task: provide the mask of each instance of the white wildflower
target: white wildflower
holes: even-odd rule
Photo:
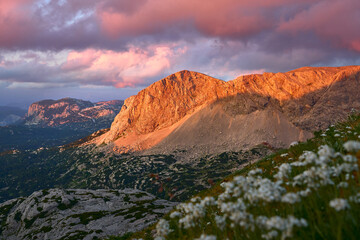
[[[345,176],[345,180],[347,180],[347,182],[350,178],[350,174],[348,172]]]
[[[281,202],[293,204],[297,202],[299,202],[302,200],[298,197],[300,196],[295,193],[289,193],[285,194],[283,197],[282,195]]]
[[[266,234],[262,234],[261,237],[267,240],[269,240],[277,237],[278,236],[278,232],[274,230],[271,231]]]
[[[346,199],[342,199],[338,198],[337,199],[331,200],[329,204],[332,207],[337,211],[345,210],[346,209],[350,208],[350,205],[349,205],[347,200]]]
[[[351,155],[344,155],[346,156],[342,156],[342,157],[345,162],[352,163],[356,163],[358,160],[355,156]]]
[[[291,143],[290,143],[289,147],[291,147],[295,146],[299,144],[299,142],[295,141]]]
[[[180,212],[176,211],[175,211],[170,214],[170,218],[177,218],[182,216],[182,214]]]
[[[199,197],[193,197],[193,199],[192,197],[190,201],[195,203],[196,202],[200,201],[202,199]]]
[[[194,219],[193,216],[189,215],[184,216],[183,218],[179,219],[179,223],[181,226],[182,224],[185,229],[192,227],[196,226],[195,225]]]
[[[358,193],[354,196],[352,196],[348,199],[351,201],[355,203],[358,203],[359,205],[360,201],[360,193]]]
[[[288,174],[291,173],[291,165],[287,163],[282,163],[284,164],[280,165],[278,173],[273,176],[278,180],[281,180],[286,177],[288,177]]]
[[[193,239],[196,240],[216,240],[216,236],[211,235],[207,235],[203,234],[200,236],[200,238]]]
[[[288,155],[288,153],[284,153],[279,156],[281,157],[287,157]]]
[[[318,154],[320,156],[329,157],[333,157],[335,152],[334,151],[332,148],[327,145],[323,145],[319,147]]]
[[[312,191],[308,188],[306,189],[298,192],[298,193],[301,197],[305,197],[308,196],[311,192]]]
[[[218,227],[222,230],[224,230],[224,229],[226,225],[226,217],[222,216],[220,216],[216,215],[215,218],[216,223]]]
[[[271,217],[271,218],[266,221],[266,227],[268,230],[275,229],[281,231],[282,235],[281,237],[282,239],[291,238],[292,236],[292,231],[294,226],[302,227],[306,227],[308,225],[307,224],[306,220],[302,219],[298,219],[291,215],[286,218],[282,218],[278,216]]]
[[[304,161],[306,165],[314,163],[317,159],[317,156],[314,152],[310,151],[304,151],[304,152],[299,158],[299,160]]]
[[[338,176],[343,172],[348,173],[352,173],[350,172],[358,170],[358,166],[357,164],[343,163],[339,165],[337,165],[334,167],[332,167],[333,172],[333,176]]]
[[[209,196],[205,197],[202,201],[201,199],[200,205],[204,207],[206,206],[210,206],[215,205],[215,201],[214,197],[207,197]]]
[[[341,182],[336,186],[339,188],[346,188],[350,185],[346,182]]]
[[[347,141],[347,142],[343,144],[344,148],[349,152],[356,152],[360,150],[360,142],[358,141]]]
[[[250,171],[249,171],[248,175],[251,176],[257,175],[258,174],[262,174],[263,173],[262,169],[258,168],[254,169]]]
[[[161,237],[165,237],[166,236],[172,231],[169,227],[169,223],[165,220],[164,219],[160,219],[156,226],[157,236],[161,238]]]
[[[304,162],[297,161],[295,162],[290,163],[290,165],[295,167],[306,166],[306,163]]]
[[[336,133],[335,135],[334,133],[334,137],[340,137],[340,134]]]

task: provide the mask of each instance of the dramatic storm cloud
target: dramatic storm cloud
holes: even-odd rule
[[[270,71],[285,71],[308,65],[315,66],[326,65],[331,66],[360,64],[360,0],[210,0],[206,1],[194,0],[19,0],[0,0],[0,97],[1,105],[17,102],[33,101],[43,97],[50,98],[70,96],[94,100],[107,98],[126,98],[140,89],[169,74],[184,69],[194,70],[227,80],[248,73]]]

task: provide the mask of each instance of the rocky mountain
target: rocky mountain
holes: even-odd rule
[[[137,95],[126,99],[123,108],[112,123],[110,131],[93,141],[98,144],[105,143],[113,143],[116,151],[123,152],[140,151],[147,150],[153,153],[162,153],[169,152],[179,149],[193,149],[196,145],[197,151],[211,153],[237,149],[255,145],[262,142],[266,142],[276,147],[286,147],[293,141],[304,140],[312,136],[311,132],[325,127],[347,116],[352,108],[360,109],[360,92],[356,89],[360,81],[360,66],[348,66],[346,67],[306,67],[284,73],[270,73],[246,75],[227,82],[199,73],[188,71],[182,71],[171,75],[155,83],[141,91]]]
[[[78,99],[68,98],[64,98],[59,100],[44,100],[31,104],[28,110],[27,116],[25,120],[25,125],[31,125],[50,126],[52,127],[75,123],[79,123],[91,121],[94,122],[104,120],[112,120],[121,109],[123,101],[117,100],[94,103]]]
[[[26,112],[26,110],[20,108],[14,107],[4,106],[0,106],[0,127],[10,125],[15,123],[25,116]]]
[[[93,190],[71,189],[58,189],[54,189],[44,190],[35,192],[26,198],[21,198],[13,199],[4,203],[0,204],[0,219],[1,223],[0,238],[9,240],[24,239],[50,239],[54,240],[59,239],[98,239],[112,235],[117,235],[140,230],[156,221],[160,217],[171,210],[177,203],[159,199],[148,193],[142,191],[130,189],[118,190]]]
[[[74,143],[58,147],[8,151],[0,154],[0,202],[8,201],[0,205],[2,238],[9,239],[44,239],[55,236],[59,239],[101,238],[113,234],[117,235],[142,228],[176,204],[163,201],[163,207],[152,204],[158,200],[153,196],[174,201],[185,201],[198,192],[215,185],[221,179],[247,166],[251,166],[264,156],[295,141],[309,139],[312,131],[322,129],[335,122],[346,117],[353,109],[360,110],[360,95],[357,90],[360,80],[360,65],[335,68],[303,68],[285,73],[268,73],[243,76],[232,81],[226,82],[195,72],[181,71],[159,81],[126,100],[124,105],[109,129],[104,129]],[[93,104],[69,99],[57,105],[54,100],[33,108],[32,115],[38,124],[52,124],[50,129],[64,130],[70,119],[80,120],[89,116],[88,122],[99,121],[96,114],[104,107],[104,103]],[[136,190],[110,190],[122,188],[140,189]],[[49,111],[54,111],[49,116],[45,113]],[[324,135],[318,132],[317,137]],[[160,213],[156,209],[164,209]]]
[[[11,150],[30,150],[63,145],[83,138],[99,130],[109,128],[114,118],[122,107],[123,101],[118,100],[106,101],[94,103],[77,99],[67,98],[57,100],[45,100],[34,103],[30,106],[26,117],[22,117],[17,123],[13,125],[0,127],[0,152]],[[14,119],[19,119],[19,116]]]

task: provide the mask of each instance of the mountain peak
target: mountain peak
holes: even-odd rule
[[[200,73],[185,70],[173,74],[166,77],[144,89],[135,96],[126,101],[124,107],[119,115],[115,119],[112,125],[112,130],[105,139],[106,142],[112,141],[116,139],[125,132],[137,134],[145,134],[168,127],[175,123],[192,112],[198,107],[204,104],[226,96],[229,94],[226,82],[211,77]]]
[[[283,73],[269,73],[240,76],[234,80],[227,82],[196,72],[185,70],[170,75],[151,85],[125,101],[124,106],[113,122],[110,131],[97,139],[97,143],[108,142],[115,142],[116,146],[139,150],[146,149],[157,144],[182,124],[193,114],[218,100],[240,94],[248,94],[274,100],[279,102],[279,108],[288,108],[281,110],[289,113],[290,121],[295,121],[295,116],[299,117],[316,103],[331,85],[337,82],[352,78],[356,75],[355,79],[360,77],[360,66],[351,66],[347,67],[306,67]],[[308,118],[315,122],[312,115]],[[224,114],[220,111],[213,114]]]

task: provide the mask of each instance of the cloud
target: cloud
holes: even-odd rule
[[[10,1],[6,0],[0,0],[0,47],[10,47],[19,44],[24,40],[23,36],[30,34],[33,28],[31,24],[31,16],[29,12],[30,7],[32,2],[31,0],[14,0]]]
[[[124,1],[109,0],[104,2],[97,10],[97,15],[103,29],[107,33],[112,37],[118,37],[122,35],[126,35],[135,36],[151,34],[159,34],[174,29],[188,31],[192,29],[208,36],[245,36],[257,33],[263,30],[270,28],[273,23],[262,14],[263,10],[263,6],[271,8],[285,1],[272,1],[272,4],[267,1],[254,1],[257,3],[252,3],[248,1],[224,0],[210,0],[205,4],[201,1],[195,1],[185,0],[181,1],[171,0],[165,0],[145,1],[143,0],[133,1],[130,8],[123,8]]]
[[[284,33],[289,33],[295,35],[300,35],[308,32],[312,32],[324,42],[330,41],[336,48],[346,48],[360,52],[360,31],[356,30],[359,26],[360,20],[360,1],[352,0],[329,0],[325,1],[321,1],[312,5],[308,8],[300,11],[292,18],[287,21],[281,22],[277,30]]]
[[[271,44],[267,49],[271,52],[271,46],[284,45],[290,48],[297,48],[304,47],[303,41],[296,40],[303,39],[307,44],[319,46],[319,41],[334,48],[358,51],[360,47],[359,32],[356,27],[360,17],[360,2],[356,0],[250,0],[208,0],[205,5],[203,1],[184,0],[180,1],[174,0],[90,0],[86,1],[78,0],[67,1],[23,0],[0,0],[0,29],[2,33],[0,37],[0,49],[35,49],[60,51],[66,49],[84,50],[90,48],[124,51],[130,44],[139,46],[157,43],[165,43],[183,41],[193,43],[204,37],[235,41],[246,43]]]
[[[201,72],[227,80],[245,73],[269,71],[285,71],[304,66],[360,64],[360,33],[358,27],[360,20],[360,0],[209,0],[205,2],[198,0],[70,0],[0,0],[0,83],[6,82],[6,87],[0,85],[2,89],[12,86],[12,91],[25,87],[32,89],[39,88],[58,89],[92,86],[101,86],[126,89],[144,87],[157,80],[179,70],[187,69]]]
[[[169,46],[163,45],[153,45],[144,50],[133,46],[126,52],[117,52],[110,50],[101,50],[89,49],[82,51],[73,51],[69,53],[67,61],[62,65],[62,69],[66,71],[83,70],[80,72],[75,73],[83,79],[88,79],[86,82],[92,81],[95,85],[101,83],[107,85],[112,85],[116,87],[134,87],[138,85],[145,85],[147,79],[159,75],[166,69],[170,68],[170,64],[171,58],[175,56],[179,52],[174,52]]]
[[[184,53],[184,49],[180,46],[168,45],[152,45],[144,49],[133,46],[130,46],[128,51],[122,51],[102,50],[90,48],[82,51],[69,51],[63,59],[59,61],[59,58],[54,58],[49,54],[45,54],[30,52],[19,52],[15,56],[10,53],[3,56],[2,65],[0,65],[0,80],[12,83],[11,88],[23,87],[36,88],[44,88],[60,86],[89,85],[124,87],[128,87],[147,86],[149,80],[164,75],[170,68],[175,58]]]

